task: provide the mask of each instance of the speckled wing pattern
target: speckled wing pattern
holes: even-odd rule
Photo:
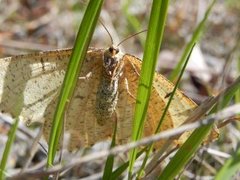
[[[152,91],[149,104],[147,118],[145,122],[145,126],[144,135],[147,136],[152,135],[155,131],[160,119],[166,105],[169,99],[168,95],[173,91],[174,85],[168,80],[163,76],[161,74],[155,73]],[[181,125],[187,118],[190,112],[194,110],[198,106],[191,99],[184,95],[184,93],[179,90],[177,90],[174,95],[174,97],[171,103],[167,113],[161,126],[160,131],[166,130],[171,128],[175,128]],[[131,55],[124,55],[125,65],[125,69],[126,73],[124,73],[128,80],[129,86],[129,90],[132,94],[137,95],[137,89],[139,77],[135,71],[140,72],[141,68],[141,60]],[[188,133],[186,133],[176,142],[181,144],[185,139]],[[134,101],[131,103],[135,105],[135,101],[130,97],[129,101]],[[160,145],[162,142],[157,143]],[[129,99],[129,94],[128,97]]]
[[[43,52],[26,55],[12,56],[14,57],[4,58],[0,60],[0,110],[4,113],[10,113],[13,117],[20,116],[25,121],[30,123],[37,121],[42,121],[45,115],[45,111],[49,103],[57,96],[58,92],[63,80],[69,57],[70,57],[71,50],[63,50],[59,51],[55,51]]]
[[[71,53],[71,48],[64,50],[59,50],[5,58],[0,60],[0,110],[5,113],[8,113],[15,117],[19,115],[23,120],[29,124],[36,122],[44,122],[44,135],[47,140],[51,129],[52,120],[56,106],[60,89]],[[117,119],[117,142],[120,144],[128,142],[131,135],[131,131],[136,100],[127,93],[125,78],[127,80],[129,91],[132,95],[136,97],[140,68],[141,70],[141,61],[137,58],[131,55],[123,55],[124,66],[123,73],[119,82],[119,93],[116,110],[112,118],[107,121],[103,126],[97,123],[95,115],[95,107],[97,89],[100,81],[103,55],[104,49],[89,49],[79,77],[85,77],[91,74],[87,79],[79,78],[76,89],[67,109],[65,119],[65,131],[70,134],[69,150],[81,147],[92,145],[97,142],[111,137],[115,121]],[[165,97],[173,91],[173,84],[160,74],[155,73],[153,85],[144,132],[145,136],[153,134],[166,104],[169,98]],[[177,127],[187,118],[189,113],[196,107],[196,104],[182,93],[181,91],[177,90],[165,119],[162,125],[161,130]]]

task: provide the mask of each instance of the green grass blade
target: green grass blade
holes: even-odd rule
[[[108,179],[112,179],[112,173],[114,162],[114,155],[109,155],[105,164],[104,172],[102,180],[103,178],[103,180]],[[114,130],[111,144],[110,148],[112,148],[116,145],[116,141],[117,127],[117,121],[116,121]]]
[[[240,102],[240,89],[238,90],[237,91],[237,92],[235,96],[235,100],[237,104],[238,103]],[[238,58],[238,72],[240,75],[240,55]]]
[[[231,85],[231,88],[228,88],[227,92],[224,94],[223,98],[220,99],[220,100],[213,108],[210,112],[209,114],[214,113],[215,113],[220,110],[227,106],[233,97],[239,92],[240,88],[240,76],[239,76],[234,83],[234,85]]]
[[[130,26],[130,28],[132,31],[133,32],[137,32],[141,31],[142,25],[142,24],[135,15],[133,15],[128,12],[130,5],[132,2],[133,1],[125,0],[124,4],[122,10],[123,8],[124,18],[125,16]],[[145,43],[145,39],[144,39],[140,37],[140,42],[143,47]]]
[[[48,166],[52,165],[61,133],[64,113],[65,109],[66,109],[67,103],[71,98],[74,91],[74,88],[78,79],[78,75],[80,71],[83,62],[85,58],[86,52],[88,47],[98,19],[100,13],[103,0],[95,1],[96,0],[91,0],[88,5],[81,23],[77,36],[75,44],[70,60],[66,74],[64,80],[56,110],[54,115],[53,124],[49,141],[48,159],[47,162]]]
[[[164,110],[162,117],[161,117],[158,125],[156,129],[155,134],[158,133],[163,122],[164,118],[167,113],[168,110],[170,106],[170,104],[178,87],[179,87],[180,81],[181,80],[186,68],[190,58],[192,52],[194,47],[195,47],[195,43],[194,43],[191,48],[189,54],[188,53],[186,59],[184,59],[184,64],[181,70],[177,81],[172,92],[171,93],[170,98],[169,96],[169,100]]]
[[[216,0],[213,0],[211,4],[209,6],[204,16],[203,20],[199,23],[192,36],[190,41],[188,42],[180,59],[180,60],[177,65],[171,73],[169,77],[170,82],[171,81],[174,81],[178,75],[181,70],[182,67],[184,63],[184,58],[185,60],[190,51],[193,44],[197,42],[204,28],[204,26],[209,15],[211,11],[214,4],[215,4]]]
[[[207,135],[211,131],[213,124],[210,124],[199,128],[195,130],[174,156],[165,168],[159,177],[159,179],[171,179],[175,177],[176,175],[180,173],[180,172],[188,162],[190,159],[194,154],[199,146]],[[240,87],[240,78],[239,76],[236,80],[225,93],[224,96],[224,101],[219,101],[214,107],[211,111],[210,113],[217,112],[215,111],[219,108],[216,107],[225,107],[229,102]]]
[[[128,10],[130,5],[132,2],[133,1],[126,0],[123,6],[123,12],[128,21],[132,27],[132,28],[134,32],[138,32],[140,30],[141,26],[141,24],[138,20],[136,16],[131,16],[133,15],[129,14]]]
[[[191,135],[178,151],[171,160],[168,164],[164,169],[160,176],[159,175],[158,179],[174,179],[174,177],[178,175],[196,151],[204,139],[207,133],[211,130],[212,126],[213,125],[209,125],[196,129]]]
[[[128,168],[129,164],[129,161],[126,162],[121,165],[116,169],[114,170],[111,177],[113,178],[111,179],[118,179],[124,171]],[[137,158],[143,154],[146,150],[147,149],[146,147],[144,148],[138,152],[136,158]]]
[[[158,0],[154,0],[152,6],[152,7],[148,29],[146,44],[145,46],[142,66],[140,79],[138,88],[136,108],[135,108],[133,132],[132,137],[133,141],[137,141],[141,136],[145,118],[146,117],[147,109],[151,92],[152,85],[157,59],[159,52],[163,34],[164,30],[165,22],[167,14],[168,0],[164,1]],[[130,153],[129,176],[131,176],[135,159],[136,159],[136,149],[133,149]]]
[[[233,175],[240,169],[240,149],[239,146],[236,153],[232,155],[232,157],[225,162],[223,166],[217,174],[215,179],[217,180],[224,179],[232,179]],[[224,99],[222,99],[221,103],[218,107],[217,104],[213,109],[212,111],[214,112],[218,110],[220,106],[220,108],[225,107],[232,98],[234,96],[234,92],[236,92],[235,95],[236,99],[235,97],[236,102],[239,102],[237,97],[240,96],[240,80],[237,82],[239,82],[237,86],[234,87],[236,88],[231,88],[229,92],[225,97],[224,95]],[[239,64],[240,66],[240,61]],[[240,70],[240,67],[239,68]]]
[[[233,179],[233,177],[237,172],[238,170],[239,172],[240,166],[240,149],[239,146],[236,153],[232,155],[232,157],[225,162],[223,166],[220,170],[216,175],[216,176],[215,180],[229,179]]]
[[[15,136],[19,122],[19,118],[17,118],[14,123],[9,132],[8,139],[3,153],[1,162],[0,167],[0,180],[6,179],[4,178],[5,176],[5,171],[6,165],[8,158],[8,157],[10,153],[11,147],[15,139]]]
[[[112,175],[112,179],[116,179],[120,178],[120,177],[124,171],[128,168],[129,164],[129,161],[128,161],[123,164],[119,166],[121,167],[119,167],[114,171]]]
[[[159,131],[165,117],[167,113],[170,106],[171,102],[178,87],[180,83],[180,81],[182,77],[188,63],[193,49],[195,45],[194,43],[192,48],[191,46],[191,51],[189,53],[187,57],[188,58],[184,60],[185,62],[182,68],[181,72],[175,85],[173,91],[172,91],[167,104],[165,108],[164,109],[163,113],[161,117],[157,127],[155,131],[155,133],[156,135]],[[142,165],[139,172],[138,176],[140,179],[140,177],[143,173],[144,169],[148,159],[153,147],[153,142],[148,148]]]

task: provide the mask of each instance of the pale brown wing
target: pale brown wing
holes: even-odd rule
[[[69,134],[70,136],[68,149],[71,150],[77,149],[80,147],[89,146],[99,141],[105,140],[111,136],[114,124],[114,120],[110,119],[102,126],[97,123],[95,115],[96,101],[96,95],[97,91],[100,81],[103,65],[102,66],[103,50],[89,50],[81,71],[79,77],[81,77],[78,81],[74,94],[68,106],[65,118],[65,134]],[[44,136],[48,139],[52,124],[52,118],[54,114],[54,111],[52,111],[52,107],[56,107],[57,99],[51,102],[46,109],[45,116],[44,131]],[[91,75],[86,79],[82,79],[90,73]]]
[[[14,117],[19,116],[25,121],[32,122],[39,121],[43,122],[44,114],[48,104],[52,101],[57,94],[60,86],[61,86],[65,71],[71,52],[70,48],[66,50],[44,52],[42,53],[36,53],[28,55],[23,55],[0,59],[0,108],[1,112],[5,112],[10,114]]]
[[[56,107],[60,90],[71,53],[71,49],[67,50],[51,51],[47,52],[37,53],[6,58],[0,60],[0,109],[1,111],[12,115],[13,117],[20,116],[22,120],[30,124],[34,122],[44,122],[44,136],[48,141],[51,128],[51,124]],[[103,50],[99,49],[90,49],[87,54],[87,57],[79,77],[84,77],[91,73],[91,75],[87,80],[79,79],[75,93],[69,105],[66,115],[66,133],[70,133],[70,150],[83,146],[92,145],[98,141],[103,140],[111,136],[112,132],[113,121],[109,121],[105,126],[99,126],[97,123],[94,115],[96,94],[101,74]]]
[[[147,119],[145,122],[144,136],[152,135],[155,131],[164,109],[169,99],[166,96],[173,91],[174,85],[170,82],[163,76],[159,74],[155,73],[154,81],[148,109]],[[161,131],[166,130],[170,128],[178,127],[179,125],[185,121],[189,114],[197,105],[190,99],[186,96],[179,90],[177,90],[172,101],[169,109],[167,114],[161,127]],[[139,79],[139,75],[136,74],[140,72],[141,66],[141,60],[131,55],[125,55],[124,58],[125,66],[125,70],[124,75],[128,80],[128,84],[130,93],[136,97],[138,83]],[[135,100],[126,93],[120,95],[119,99],[125,99],[121,101],[120,100],[118,105],[119,107],[118,111],[123,112],[120,114],[126,114],[120,121],[121,123],[124,122],[124,126],[127,132],[121,133],[126,136],[126,133],[130,134],[129,129],[131,129],[131,125],[133,125],[128,122],[132,122]],[[128,105],[131,104],[132,109],[127,111],[130,113],[124,113],[124,107],[130,106]],[[120,84],[123,90],[124,83]],[[159,145],[162,143],[160,142],[157,144]],[[125,103],[128,102],[128,104]]]
[[[178,89],[175,93],[168,110],[173,123],[174,128],[179,127],[189,116],[192,111],[194,111],[197,106],[197,104],[183,93],[183,92]],[[170,82],[170,81],[160,74],[155,73],[155,76],[153,84],[154,87],[158,93],[163,99],[165,103],[167,103],[169,99],[169,93],[171,93],[172,92],[174,88],[174,84]],[[186,132],[178,139],[177,144],[182,144],[188,138],[191,133],[192,132]]]

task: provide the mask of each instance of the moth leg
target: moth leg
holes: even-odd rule
[[[140,77],[140,74],[137,69],[135,65],[129,60],[130,63],[132,67],[136,74]]]
[[[92,72],[90,72],[85,76],[80,77],[77,79],[82,80],[89,80],[92,75]]]
[[[130,96],[131,97],[135,100],[136,100],[136,98],[129,90],[128,81],[126,77],[125,80],[125,87],[127,92]]]

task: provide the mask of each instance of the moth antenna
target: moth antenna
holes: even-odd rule
[[[146,30],[143,30],[134,34],[131,35],[119,42],[117,45],[118,46],[127,40],[141,33],[148,31],[148,29],[144,29]]]
[[[99,20],[99,21],[104,28],[108,34],[111,40],[111,44],[113,45],[113,39],[110,33],[106,27],[100,19]]]

